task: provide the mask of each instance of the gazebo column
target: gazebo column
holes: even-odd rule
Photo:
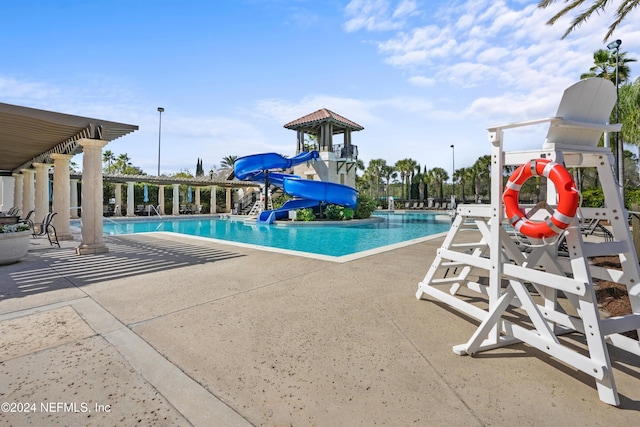
[[[14,177],[14,180],[13,206],[23,208],[23,175],[21,174],[15,173],[11,175]],[[24,217],[28,214],[28,210],[27,212],[22,212],[22,216]]]
[[[49,156],[54,160],[53,201],[53,211],[58,213],[54,218],[54,222],[57,236],[59,240],[74,240],[70,228],[70,184],[69,163],[73,155],[67,154],[53,153]]]
[[[79,218],[78,213],[79,200],[78,195],[78,179],[70,179],[70,218],[75,219]]]
[[[122,216],[122,183],[115,183],[115,203],[114,216]]]
[[[104,244],[103,233],[103,213],[102,209],[103,203],[102,155],[102,148],[109,142],[104,140],[90,139],[81,139],[77,142],[83,147],[83,169],[82,192],[82,215],[81,219],[82,241],[80,245],[76,248],[76,253],[83,255],[84,254],[107,253],[109,248]]]
[[[159,185],[158,192],[158,212],[160,215],[164,215],[166,213],[164,212],[165,200],[164,195],[165,185]]]
[[[231,187],[227,187],[226,190],[225,210],[226,213],[230,213],[231,211],[232,200],[231,189],[232,191]]]
[[[304,151],[304,133],[301,129],[297,130],[297,147],[296,154],[300,153]]]
[[[35,170],[35,207],[34,216],[35,220],[34,223],[38,223],[44,220],[46,215],[49,213],[49,170],[52,164],[42,163],[33,163]]]
[[[23,175],[23,196],[22,211],[25,215],[32,210],[34,210],[34,175],[35,171],[32,169],[22,169],[21,171]],[[44,218],[34,218],[34,222],[40,221]]]
[[[200,187],[195,187],[195,198],[194,198],[196,207],[196,211],[198,214],[200,209],[199,207],[201,206],[200,193]]]
[[[0,176],[0,211],[5,211],[15,206],[14,201],[15,198],[13,194],[15,189],[15,178],[12,176]]]
[[[179,202],[180,204],[179,197],[179,184],[174,184],[172,185],[173,189],[172,212],[172,215],[179,215]]]
[[[134,182],[128,181],[127,184],[127,212],[126,216],[131,217],[135,216],[134,195]]]
[[[217,187],[212,185],[211,189],[210,200],[210,213],[212,214],[217,213],[217,209],[216,198]]]

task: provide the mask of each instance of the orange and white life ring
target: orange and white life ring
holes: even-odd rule
[[[561,164],[553,162],[547,159],[533,159],[517,168],[507,182],[503,196],[503,200],[508,221],[517,231],[526,236],[540,239],[550,237],[559,234],[568,227],[575,215],[579,204],[579,196],[572,176]],[[551,180],[555,186],[558,196],[558,205],[551,217],[547,217],[544,221],[536,221],[530,220],[519,206],[518,198],[521,187],[525,181],[534,176],[543,176]]]

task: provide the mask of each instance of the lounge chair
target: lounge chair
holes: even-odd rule
[[[34,225],[33,232],[33,237],[37,238],[41,236],[46,235],[47,236],[51,246],[55,245],[60,246],[55,228],[53,225],[53,217],[58,213],[54,212],[49,212],[45,217],[42,223],[37,224],[37,231]]]
[[[597,219],[593,219],[587,224],[583,224],[581,227],[581,233],[585,236],[596,236],[603,237],[605,241],[613,241],[614,236],[606,227],[601,224],[601,220]]]
[[[424,202],[420,202],[418,206],[418,209],[424,209]]]

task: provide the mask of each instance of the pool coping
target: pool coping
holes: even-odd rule
[[[207,241],[239,247],[278,253],[321,260],[339,263],[343,263],[390,251],[400,248],[446,236],[447,232],[443,232],[418,238],[340,256],[336,256],[278,248],[254,244],[214,238],[167,231],[138,232],[134,234],[162,235],[175,237],[180,236],[197,240]],[[356,226],[382,222],[386,219],[380,217],[372,217],[364,219],[357,219],[346,221],[284,221],[271,224],[280,227],[294,227],[325,226],[329,225],[338,226]],[[166,215],[160,219],[179,220],[210,219],[225,219],[244,222],[253,220],[245,215],[222,214],[215,214],[181,215],[178,216]],[[144,216],[128,217],[102,217],[116,223],[124,222],[149,221],[155,216]],[[403,215],[405,212],[381,211],[396,214]],[[434,213],[421,211],[420,213]]]
[[[444,232],[379,247],[346,255],[338,256],[333,256],[308,252],[298,251],[233,241],[193,235],[164,231],[147,232],[135,233],[137,235],[155,235],[171,237],[182,237],[196,240],[252,249],[289,255],[309,258],[339,263],[344,263],[382,253],[423,242],[444,237],[449,232]]]

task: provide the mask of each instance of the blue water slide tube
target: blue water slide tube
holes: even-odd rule
[[[259,222],[273,223],[277,219],[286,218],[289,210],[299,209],[317,206],[318,202],[323,202],[345,206],[355,209],[357,202],[357,191],[351,187],[335,183],[303,179],[297,176],[273,172],[269,172],[268,178],[270,183],[281,187],[285,193],[296,198],[288,201],[280,208],[275,210],[266,210],[261,213],[258,219]],[[265,178],[264,171],[275,169],[288,169],[295,165],[319,158],[319,153],[315,151],[301,153],[291,158],[287,158],[275,153],[267,153],[248,156],[237,159],[234,165],[234,173],[237,179],[264,182]]]

